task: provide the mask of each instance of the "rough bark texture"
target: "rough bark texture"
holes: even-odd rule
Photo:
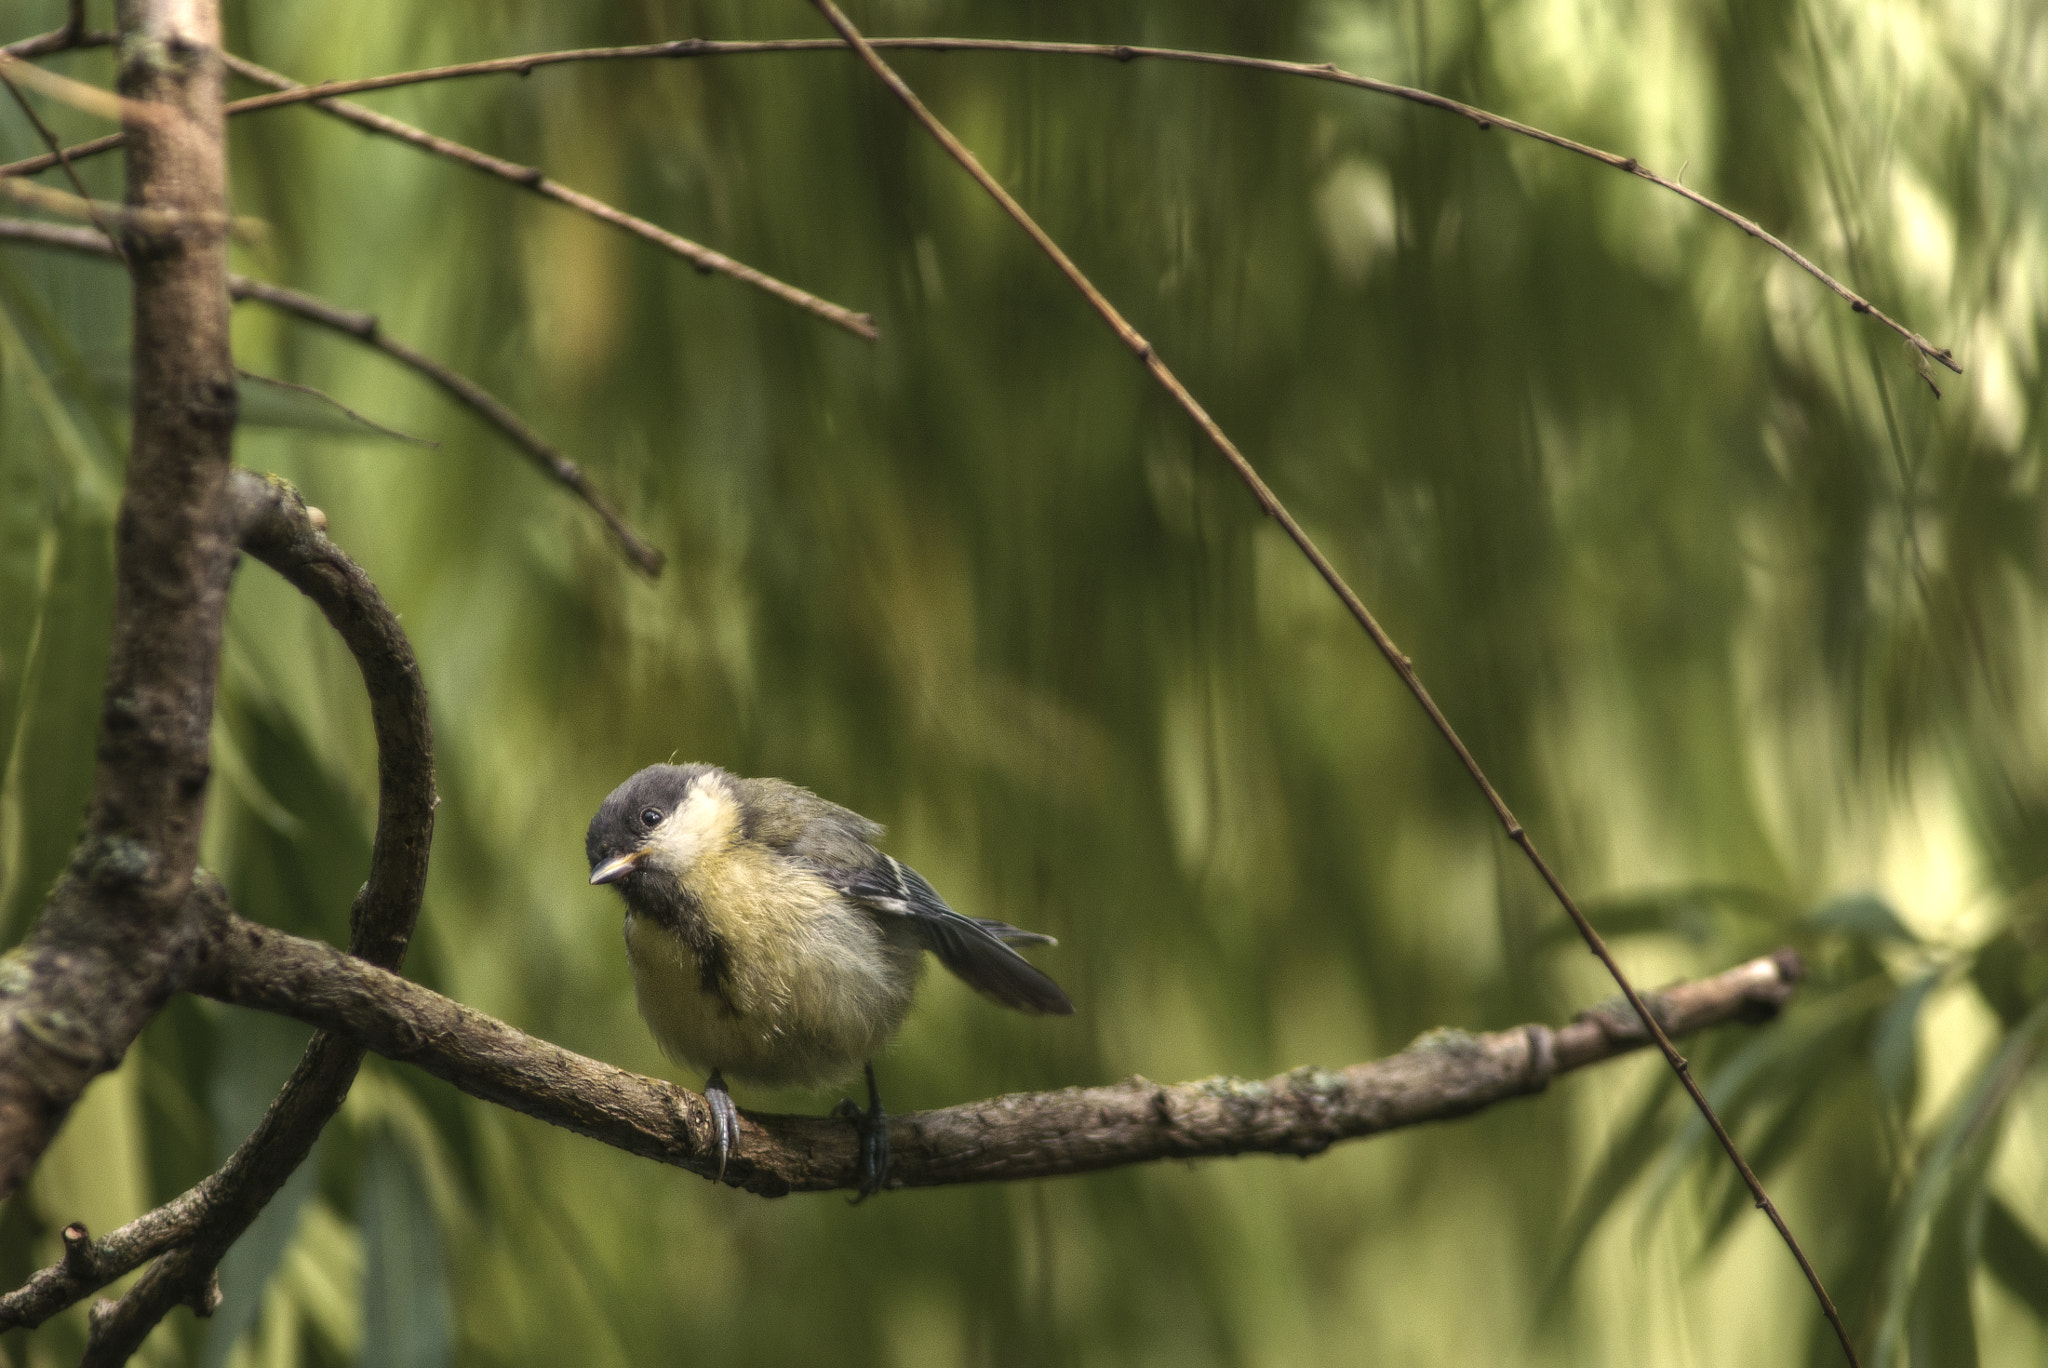
[[[237,390],[228,341],[225,239],[218,226],[126,235],[134,272],[133,424],[128,476],[116,527],[116,597],[94,789],[81,842],[30,937],[0,964],[0,1198],[20,1184],[89,1080],[114,1065],[180,978],[186,959],[178,931],[195,864],[208,774],[208,739],[235,536],[226,491]],[[217,7],[212,0],[123,0],[121,93],[155,106],[160,116],[129,122],[128,203],[217,226],[226,198]]]
[[[370,703],[379,756],[379,808],[369,875],[352,908],[350,952],[364,961],[395,970],[403,960],[424,895],[436,800],[427,698],[415,657],[399,623],[365,573],[317,528],[295,490],[283,482],[236,470],[229,493],[244,546],[316,602],[356,658]],[[324,1031],[318,1033],[255,1130],[218,1170],[177,1201],[192,1208],[188,1219],[154,1229],[164,1254],[118,1302],[94,1308],[85,1367],[126,1362],[165,1314],[181,1303],[207,1315],[219,1298],[214,1275],[220,1260],[308,1155],[320,1132],[344,1102],[365,1052],[360,1042]],[[204,873],[195,882],[194,907],[224,906],[225,893]],[[113,1266],[101,1259],[55,1281],[77,1286]],[[45,1288],[45,1302],[65,1287]]]
[[[1259,1151],[1311,1156],[1339,1140],[1465,1114],[1500,1100],[1543,1090],[1553,1075],[1641,1047],[1648,1034],[1624,1007],[1595,1009],[1562,1029],[1536,1025],[1484,1035],[1436,1031],[1394,1057],[1340,1069],[1301,1069],[1263,1081],[1217,1078],[1170,1086],[1133,1078],[1112,1086],[1003,1097],[954,1108],[890,1117],[890,1186],[924,1186],[1077,1173],[1166,1158],[1192,1159]],[[207,910],[214,928],[198,991],[354,1036],[382,1055],[414,1064],[472,1094],[650,1158],[709,1176],[713,1169],[709,1105],[698,1094],[576,1055],[321,944],[248,923],[217,900]],[[727,1168],[727,1182],[763,1195],[855,1187],[855,1130],[843,1119],[743,1114],[741,1141]],[[1671,1035],[1729,1021],[1768,1019],[1788,996],[1799,974],[1797,957],[1785,952],[1649,997]]]

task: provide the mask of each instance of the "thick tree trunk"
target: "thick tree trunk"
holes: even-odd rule
[[[237,549],[226,491],[236,406],[236,380],[229,349],[221,57],[217,0],[122,0],[120,89],[128,101],[128,203],[135,211],[123,234],[134,283],[133,422],[128,476],[117,526],[117,590],[96,777],[83,837],[29,939],[0,965],[0,1198],[20,1184],[89,1080],[113,1066],[180,977],[187,955],[179,925],[195,866],[208,774],[208,743],[228,585]]]

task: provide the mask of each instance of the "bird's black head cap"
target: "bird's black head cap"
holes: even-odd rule
[[[586,855],[594,875],[606,863],[641,850],[658,827],[684,803],[693,786],[706,775],[724,776],[722,771],[709,764],[694,763],[681,765],[659,764],[642,769],[611,792],[591,821],[586,836]],[[628,866],[603,882],[627,877],[635,871]]]

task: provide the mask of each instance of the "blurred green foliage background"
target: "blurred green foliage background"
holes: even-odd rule
[[[2048,12],[2028,0],[1500,1],[865,0],[852,15],[872,32],[1128,41],[1295,58],[1419,84],[1630,155],[1758,219],[1964,361],[1936,401],[1899,343],[1757,243],[1669,194],[1555,151],[1364,93],[1244,71],[1009,55],[899,56],[897,66],[1160,349],[1354,581],[1644,984],[1711,971],[1789,941],[1815,975],[1779,1024],[1699,1040],[1690,1051],[1877,1364],[2037,1363],[2048,1351],[2048,753],[2043,350],[2048,284]],[[891,844],[963,909],[1058,934],[1040,958],[1081,1004],[1072,1021],[1005,1015],[937,976],[881,1074],[894,1110],[1013,1090],[1347,1063],[1395,1049],[1425,1028],[1558,1020],[1611,991],[1416,709],[1311,571],[1066,285],[848,56],[818,54],[576,66],[364,96],[365,103],[549,173],[879,320],[873,346],[563,209],[300,108],[236,122],[235,208],[269,224],[237,268],[319,294],[479,378],[581,462],[672,559],[658,583],[629,570],[593,518],[480,423],[386,359],[249,303],[236,311],[237,359],[443,443],[436,451],[373,438],[251,394],[239,459],[296,481],[405,617],[434,697],[443,796],[433,880],[409,973],[575,1051],[672,1077],[634,1013],[613,895],[584,886],[583,824],[626,773],[673,755],[796,780],[889,824]],[[1299,1364],[1840,1362],[1803,1284],[1653,1058],[1562,1079],[1545,1097],[1298,1162],[1259,1158],[986,1188],[763,1202],[630,1159],[373,1059],[311,1164],[231,1257],[213,1321],[176,1314],[145,1352],[157,1364]],[[0,263],[0,916],[17,940],[66,857],[90,780],[121,456],[125,283],[115,267],[9,246]],[[354,667],[313,610],[259,566],[236,584],[206,856],[249,916],[338,941],[367,856],[374,755]],[[0,1283],[53,1259],[65,1221],[104,1231],[184,1189],[244,1136],[305,1038],[288,1023],[179,999],[80,1108],[28,1192],[0,1214]],[[234,50],[305,80],[603,42],[821,35],[807,4],[228,0]],[[14,1365],[69,1362],[84,1343],[82,1308],[0,1347]],[[13,0],[6,38],[56,25],[57,0]],[[0,108],[0,156],[39,150],[18,112]],[[832,1099],[741,1093],[743,1106],[817,1109]],[[50,64],[106,83],[105,51]],[[67,138],[103,129],[43,100]]]

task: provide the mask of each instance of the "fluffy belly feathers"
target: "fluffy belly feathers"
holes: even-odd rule
[[[904,930],[893,937],[871,914],[845,902],[834,893],[771,926],[749,917],[715,930],[732,944],[725,962],[734,967],[725,980],[708,987],[695,955],[681,937],[651,921],[628,912],[625,933],[639,1010],[665,1054],[703,1070],[719,1070],[731,1078],[763,1085],[824,1089],[842,1082],[889,1043],[905,1016],[923,966],[921,946]]]

